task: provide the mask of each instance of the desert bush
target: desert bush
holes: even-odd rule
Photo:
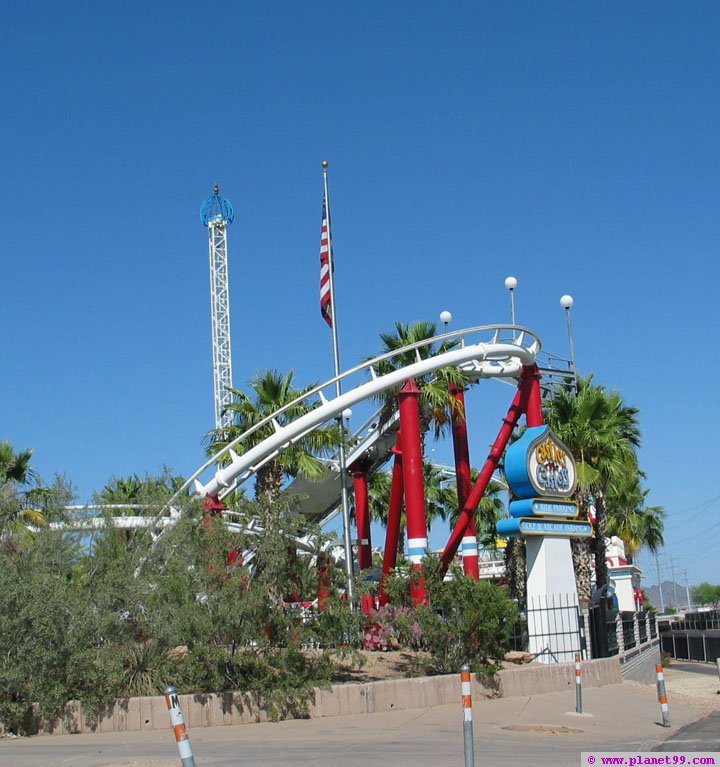
[[[377,612],[373,618],[379,625],[380,633],[387,643],[425,652],[418,661],[427,673],[455,673],[465,661],[478,670],[486,670],[494,660],[502,658],[510,646],[513,628],[517,620],[517,607],[507,594],[505,588],[489,582],[476,581],[464,575],[459,568],[453,568],[448,579],[442,578],[439,561],[435,556],[423,559],[424,576],[429,599],[429,605],[410,606],[409,593],[410,578],[417,577],[415,573],[394,575],[387,586],[394,602]]]
[[[260,522],[263,535],[229,534],[221,519],[206,518],[199,501],[182,500],[184,514],[177,526],[154,545],[149,531],[134,531],[129,536],[113,527],[84,538],[42,530],[15,540],[0,555],[0,720],[9,730],[30,732],[34,715],[50,720],[60,715],[67,700],[80,700],[87,711],[98,712],[115,697],[158,694],[171,682],[182,692],[217,692],[231,690],[251,693],[273,718],[288,710],[300,715],[307,710],[313,687],[329,683],[335,668],[329,651],[339,644],[350,650],[357,645],[362,619],[341,601],[339,588],[334,588],[329,611],[305,625],[295,610],[286,608],[285,598],[316,593],[317,577],[310,557],[291,554],[292,540],[308,534],[307,522],[296,515],[292,498],[282,497],[270,506],[248,501],[239,512]],[[172,489],[167,481],[153,481],[141,489],[143,503],[160,505]],[[241,552],[237,565],[229,565],[228,554],[235,547]],[[339,585],[343,575],[330,564],[330,577]]]

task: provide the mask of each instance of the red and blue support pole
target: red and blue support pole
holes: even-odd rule
[[[380,605],[386,605],[389,600],[386,588],[386,581],[389,574],[396,566],[404,491],[402,451],[402,438],[400,430],[396,438],[396,444],[393,449],[394,459],[385,542],[380,589]]]
[[[451,408],[451,417],[457,492],[459,511],[463,509],[472,487],[468,440],[464,391],[463,387],[453,386],[449,390],[454,403]],[[479,581],[478,545],[475,519],[474,514],[470,519],[466,530],[461,542],[461,550],[464,573]]]
[[[358,552],[359,570],[363,570],[372,567],[371,525],[368,504],[368,492],[367,473],[369,467],[367,461],[356,461],[350,468],[353,478],[354,485],[355,513],[358,536]]]
[[[532,398],[533,403],[531,407],[533,423],[528,422],[528,425],[541,425],[533,422],[542,417],[539,382],[537,367],[534,365],[522,367],[520,383],[506,416],[480,473],[466,501],[441,557],[442,570],[446,571],[455,554],[466,531],[470,520],[474,516],[491,478],[499,463],[512,433],[522,414],[527,411],[529,402]]]
[[[419,405],[420,391],[412,378],[407,380],[398,395],[402,435],[403,473],[407,521],[408,555],[412,567],[410,595],[412,605],[427,604],[427,592],[422,570],[422,560],[427,554],[427,535],[426,512],[424,493],[424,478]]]

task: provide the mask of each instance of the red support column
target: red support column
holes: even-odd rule
[[[227,508],[217,495],[213,495],[207,494],[203,501],[204,512],[202,521],[203,527],[206,532],[210,532],[212,525],[212,519]],[[208,570],[211,574],[215,572],[215,565],[211,560],[208,565]],[[227,563],[232,565],[232,562]]]
[[[427,533],[422,450],[419,405],[420,391],[412,379],[408,379],[398,395],[401,427],[402,431],[403,471],[406,509],[409,559],[413,570],[411,584],[411,601],[413,605],[423,604],[427,602],[427,595],[424,580],[422,576],[422,559],[427,553]]]
[[[542,408],[542,402],[540,384],[541,375],[536,366],[531,367],[527,375],[532,378],[532,380],[526,412],[526,421],[528,427],[541,426],[545,423]]]
[[[457,491],[459,511],[463,509],[470,493],[472,484],[471,477],[468,441],[464,391],[463,387],[451,386],[450,393],[456,404],[451,409],[451,416]],[[461,549],[464,574],[471,576],[475,581],[479,580],[478,552],[475,516],[474,513],[469,520],[467,528],[461,542]]]
[[[400,526],[404,493],[402,450],[402,441],[401,432],[399,431],[396,438],[396,444],[393,450],[395,456],[394,461],[390,494],[385,546],[383,557],[382,574],[380,586],[380,605],[386,605],[389,600],[385,586],[386,580],[391,570],[395,568],[397,558]]]
[[[352,473],[354,484],[355,513],[358,536],[358,558],[360,571],[372,567],[372,558],[371,535],[370,517],[368,505],[368,496],[367,473],[369,466],[366,461],[358,461],[348,468]]]
[[[207,494],[203,502],[203,507],[206,511],[203,517],[203,521],[206,528],[209,524],[209,519],[226,509],[225,504],[219,500],[218,496]]]
[[[471,517],[475,514],[478,504],[482,498],[493,473],[497,467],[511,435],[521,416],[526,410],[533,383],[536,367],[523,367],[519,386],[496,439],[492,446],[478,478],[468,497],[453,531],[441,557],[442,569],[446,570],[453,558],[464,535]]]

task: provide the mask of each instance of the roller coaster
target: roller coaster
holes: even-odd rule
[[[208,507],[226,513],[223,500],[253,477],[259,469],[312,432],[338,418],[346,409],[377,398],[386,391],[401,387],[398,410],[383,421],[376,412],[348,439],[347,466],[355,478],[355,517],[358,530],[358,563],[362,570],[370,564],[369,518],[363,485],[368,475],[382,467],[394,454],[393,489],[385,549],[383,572],[394,566],[393,535],[396,548],[400,504],[405,500],[408,523],[409,560],[416,566],[427,552],[417,398],[418,391],[413,382],[426,379],[444,368],[458,368],[470,385],[489,378],[512,384],[517,390],[476,485],[470,490],[464,407],[452,426],[462,515],[441,555],[445,568],[462,544],[463,561],[477,578],[477,549],[473,525],[475,511],[513,430],[523,413],[531,426],[542,422],[541,397],[560,383],[575,377],[569,361],[543,353],[539,335],[524,327],[504,324],[481,326],[440,334],[366,361],[318,385],[243,432],[194,471],[155,520],[159,538],[182,517],[177,499],[189,492],[201,496]],[[337,513],[340,501],[340,466],[336,458],[328,460],[319,482],[295,478],[286,489],[300,498],[300,511],[308,520],[325,526]],[[384,363],[410,359],[415,360],[380,375]],[[256,442],[252,435],[272,425],[271,435]],[[403,407],[403,400],[415,400],[413,421],[412,406]],[[288,417],[302,405],[303,416]],[[336,382],[342,382],[343,394],[337,395]]]
[[[190,493],[202,497],[206,507],[223,515],[230,531],[262,532],[256,520],[240,523],[223,501],[257,474],[258,470],[315,430],[339,418],[346,409],[377,400],[385,391],[399,389],[397,409],[383,419],[375,410],[362,426],[346,438],[347,466],[354,479],[358,566],[362,570],[371,565],[370,524],[367,503],[367,478],[394,457],[393,477],[383,562],[383,575],[395,566],[401,505],[405,502],[409,561],[417,568],[427,551],[418,392],[415,381],[422,382],[444,368],[460,369],[468,387],[488,378],[510,384],[516,391],[476,483],[471,487],[463,388],[452,392],[464,405],[453,414],[452,427],[460,517],[441,555],[445,569],[460,548],[465,572],[478,578],[478,554],[474,523],[475,512],[520,417],[525,414],[528,426],[542,424],[542,397],[551,394],[554,387],[575,379],[570,361],[543,352],[539,335],[522,326],[501,323],[442,333],[366,361],[314,387],[243,432],[195,470],[160,511],[144,509],[138,516],[120,516],[104,521],[85,518],[78,529],[91,530],[108,524],[125,528],[151,527],[156,545],[183,517],[181,497]],[[338,514],[341,495],[341,465],[335,455],[324,462],[323,476],[313,482],[298,476],[287,485],[287,491],[298,498],[299,513],[322,528]],[[295,541],[299,549],[316,553],[316,544],[310,539]],[[257,441],[255,432],[266,432],[271,425],[271,435]],[[336,559],[343,557],[340,547],[335,546]],[[336,382],[341,381],[343,392],[338,396]],[[414,360],[396,367],[397,360]]]

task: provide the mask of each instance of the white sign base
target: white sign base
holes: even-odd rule
[[[574,662],[576,653],[580,652],[578,614],[578,599],[569,538],[539,537],[526,537],[528,631],[529,635],[529,652],[536,656],[536,661],[544,663]]]

